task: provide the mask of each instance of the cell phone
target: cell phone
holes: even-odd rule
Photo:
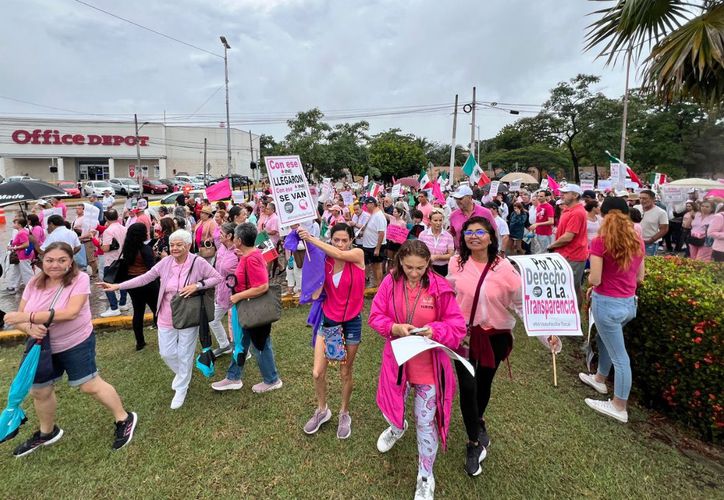
[[[408,333],[411,335],[416,335],[423,332],[425,332],[429,329],[426,327],[423,327],[419,328],[415,328],[409,331]]]

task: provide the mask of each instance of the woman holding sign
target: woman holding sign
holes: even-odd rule
[[[645,249],[643,240],[636,231],[628,215],[629,209],[625,201],[618,197],[607,197],[600,208],[604,218],[597,237],[592,240],[590,248],[590,268],[588,294],[591,301],[591,309],[599,338],[599,362],[596,374],[579,373],[580,380],[602,394],[608,393],[606,382],[611,366],[615,366],[614,389],[614,400],[601,401],[586,398],[585,403],[594,410],[624,423],[628,422],[627,401],[631,386],[631,372],[630,361],[624,345],[623,326],[636,317],[636,286],[643,281],[645,271],[644,260]]]
[[[520,276],[511,263],[498,255],[498,242],[495,230],[486,218],[474,215],[462,225],[459,244],[459,254],[450,260],[448,280],[456,292],[456,298],[463,315],[468,321],[468,333],[457,352],[462,356],[466,357],[475,368],[475,377],[459,362],[455,363],[460,389],[460,405],[468,438],[465,469],[469,475],[476,476],[482,472],[481,462],[486,456],[490,442],[484,418],[484,414],[490,399],[492,382],[499,364],[509,356],[513,345],[512,331],[516,321],[510,309],[521,311],[522,301],[521,293],[522,285]],[[556,336],[546,339],[538,338],[549,347],[553,346],[560,353],[560,344]]]
[[[342,381],[342,399],[337,434],[338,439],[348,439],[351,434],[351,419],[348,409],[353,387],[352,370],[357,350],[361,341],[362,330],[361,313],[364,303],[365,273],[364,254],[361,249],[353,248],[354,230],[345,223],[336,223],[330,230],[331,244],[325,243],[311,235],[309,231],[301,227],[296,230],[301,239],[321,249],[326,255],[324,266],[324,284],[313,295],[314,300],[324,291],[326,297],[322,304],[322,327],[315,338],[313,376],[318,406],[311,418],[304,427],[305,434],[314,434],[319,430],[320,426],[331,419],[332,413],[327,404],[327,391],[326,372],[331,350],[327,346],[331,343],[342,347],[343,355],[336,359],[332,353],[331,359],[341,361],[340,374]]]
[[[390,274],[384,278],[372,303],[368,324],[386,340],[382,358],[376,402],[390,426],[382,432],[377,442],[378,450],[383,453],[389,451],[409,427],[404,417],[406,396],[414,389],[414,411],[416,423],[418,451],[418,474],[415,498],[433,498],[435,484],[432,471],[440,439],[445,448],[453,399],[456,387],[451,363],[447,354],[438,348],[426,350],[413,357],[401,367],[397,364],[391,344],[394,339],[411,335],[421,335],[455,350],[465,334],[464,320],[451,289],[443,277],[432,270],[430,252],[425,244],[418,240],[409,240],[401,245]]]

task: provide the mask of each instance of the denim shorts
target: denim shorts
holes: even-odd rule
[[[33,388],[42,388],[52,385],[63,377],[63,373],[67,373],[70,387],[76,387],[81,385],[97,376],[98,372],[96,365],[95,354],[96,337],[93,331],[87,339],[70,349],[59,353],[55,353],[51,355],[52,363],[52,371],[44,376],[36,377],[33,383]]]
[[[323,317],[322,326],[334,326],[341,325],[345,339],[345,343],[349,345],[357,345],[361,343],[362,328],[361,313],[353,318],[344,322],[337,322],[330,319],[325,316]]]

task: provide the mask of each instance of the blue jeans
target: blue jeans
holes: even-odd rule
[[[116,296],[115,292],[105,292],[108,299],[109,305],[112,310],[118,309],[119,303]],[[127,290],[120,290],[120,305],[125,307],[127,300]],[[104,275],[108,267],[108,266],[106,266],[103,273]]]
[[[242,337],[242,346],[245,354],[249,348],[256,360],[263,379],[264,383],[269,384],[273,384],[279,379],[274,357],[274,354],[272,346],[271,337],[267,337],[263,350],[259,351],[255,346],[251,345],[251,341],[250,336],[245,333]],[[232,355],[232,360],[226,374],[226,378],[230,380],[241,380],[243,375],[244,365],[239,366]]]
[[[645,252],[646,256],[655,256],[657,252],[659,244],[658,242],[657,242],[649,244],[645,244]]]
[[[628,399],[632,383],[630,360],[625,347],[623,332],[623,327],[630,321],[636,317],[636,297],[618,298],[601,295],[593,291],[591,303],[592,312],[599,339],[599,353],[598,374],[607,377],[613,364],[615,369],[614,380],[614,395],[618,398],[624,400]]]

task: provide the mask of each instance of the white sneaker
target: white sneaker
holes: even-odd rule
[[[404,423],[404,427],[402,431],[399,435],[395,435],[391,426],[384,430],[380,435],[377,441],[377,448],[381,453],[385,453],[389,451],[394,445],[404,434],[408,427],[408,423],[405,419]]]
[[[617,410],[610,399],[605,401],[594,400],[586,397],[585,403],[594,410],[604,415],[609,416],[623,423],[628,423],[628,415],[626,410]]]
[[[593,388],[601,394],[607,394],[608,390],[606,384],[597,382],[594,374],[579,373],[579,379],[585,384]]]
[[[107,310],[100,314],[100,317],[105,318],[120,316],[121,314],[119,310],[117,309],[113,310],[115,309],[108,308]]]
[[[414,499],[417,500],[425,500],[434,498],[435,482],[434,478],[432,475],[426,478],[424,478],[418,475],[416,489]]]
[[[119,305],[119,310],[123,312],[129,311],[131,307],[129,304],[124,304],[126,305]]]
[[[184,404],[187,393],[186,391],[176,391],[171,403],[170,408],[176,410],[174,409],[179,409]]]

